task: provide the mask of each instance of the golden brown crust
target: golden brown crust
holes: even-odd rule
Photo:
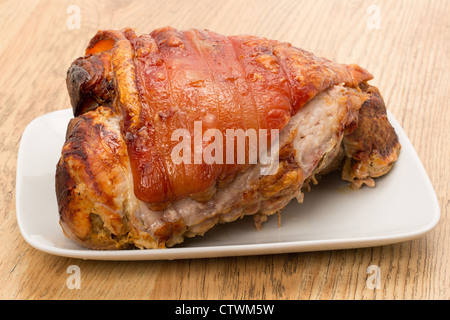
[[[370,73],[356,65],[342,65],[312,54],[289,44],[258,37],[245,35],[228,37],[206,30],[192,30],[180,31],[170,27],[155,30],[149,34],[138,36],[131,29],[99,31],[91,41],[86,51],[86,56],[75,61],[69,71],[67,82],[75,115],[81,114],[115,98],[114,108],[123,115],[122,130],[125,134],[136,196],[143,201],[159,205],[178,200],[193,194],[201,194],[215,185],[220,177],[234,176],[248,168],[248,164],[205,164],[173,164],[170,152],[176,143],[171,138],[175,129],[186,129],[192,133],[196,121],[202,121],[204,132],[208,129],[217,129],[223,132],[227,129],[283,129],[290,119],[305,103],[324,90],[340,83],[353,87],[372,78]]]
[[[56,172],[56,191],[60,215],[60,222],[65,232],[69,237],[86,246],[101,249],[108,249],[122,246],[121,241],[126,237],[129,228],[125,211],[129,188],[127,184],[129,167],[126,147],[119,133],[108,126],[108,118],[113,115],[110,109],[101,107],[75,118],[70,122],[66,140]]]
[[[80,115],[96,108],[101,105],[107,105],[111,103],[114,97],[114,89],[113,80],[111,76],[111,63],[109,54],[100,54],[96,55],[91,55],[87,57],[78,59],[73,62],[67,73],[66,83],[74,114],[76,116]]]
[[[389,172],[398,157],[401,147],[395,130],[390,123],[388,119],[385,104],[377,88],[362,83],[361,87],[368,97],[361,107],[356,128],[345,136],[343,144],[347,158],[345,161],[342,176],[343,179],[351,182],[352,187],[359,188],[363,183],[373,187],[375,185],[372,178],[379,177]]]

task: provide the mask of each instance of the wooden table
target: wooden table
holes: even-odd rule
[[[0,5],[0,25],[2,32],[0,43],[0,161],[1,165],[0,202],[0,298],[5,299],[450,299],[450,284],[449,162],[450,156],[449,132],[450,116],[450,4],[449,0],[423,1],[340,0],[194,1],[53,1],[1,0]],[[17,152],[22,132],[28,123],[39,115],[70,107],[65,85],[66,70],[72,61],[81,55],[87,43],[98,29],[112,29],[130,26],[143,33],[165,25],[181,28],[207,28],[227,35],[247,33],[290,42],[296,46],[342,63],[359,63],[376,76],[372,83],[380,88],[389,109],[400,122],[416,149],[438,195],[441,211],[441,220],[436,228],[421,238],[401,243],[371,248],[258,256],[162,261],[119,262],[79,260],[49,255],[30,247],[23,239],[18,229],[15,212],[15,183]],[[68,267],[72,265],[78,266],[81,273],[81,289],[68,289]],[[366,282],[369,275],[366,271],[370,265],[380,266],[380,288],[371,288]]]

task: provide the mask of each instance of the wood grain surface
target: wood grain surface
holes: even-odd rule
[[[361,0],[290,0],[174,1],[114,1],[0,0],[0,60],[1,64],[0,81],[0,243],[0,299],[450,299],[450,224],[449,220],[450,142],[449,136],[450,114],[450,0],[405,0],[401,1]],[[179,28],[206,28],[224,34],[252,34],[290,42],[294,45],[341,63],[358,63],[376,76],[371,83],[379,87],[389,109],[400,122],[418,153],[437,193],[441,210],[441,219],[436,228],[421,238],[396,244],[370,248],[242,257],[164,261],[116,262],[87,261],[53,256],[34,249],[23,240],[17,225],[15,206],[15,184],[17,153],[22,132],[28,123],[39,115],[70,107],[65,85],[66,71],[71,62],[82,54],[88,42],[98,29],[112,29],[130,26],[142,33],[167,25]],[[80,289],[69,289],[67,268],[72,265],[79,266],[81,274]],[[380,285],[378,289],[367,285],[369,265],[378,265],[380,272]],[[80,20],[74,19],[78,9]]]

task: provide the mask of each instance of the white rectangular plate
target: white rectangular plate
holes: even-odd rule
[[[389,174],[376,180],[377,186],[373,188],[365,187],[357,191],[351,190],[337,175],[331,174],[305,194],[304,204],[300,205],[294,200],[282,211],[280,228],[275,214],[263,226],[259,232],[253,227],[252,216],[238,221],[217,226],[202,237],[187,239],[183,244],[173,248],[150,250],[99,251],[82,248],[65,237],[60,226],[55,190],[55,170],[65,138],[67,125],[72,116],[71,109],[66,109],[41,116],[33,120],[24,131],[19,148],[16,184],[16,208],[18,224],[23,237],[32,247],[47,253],[68,257],[101,260],[144,260],[197,258],[267,254],[365,247],[389,244],[419,237],[434,228],[439,221],[440,211],[436,195],[428,177],[412,145],[399,124],[392,115],[387,114],[399,137],[402,148],[399,159]]]

